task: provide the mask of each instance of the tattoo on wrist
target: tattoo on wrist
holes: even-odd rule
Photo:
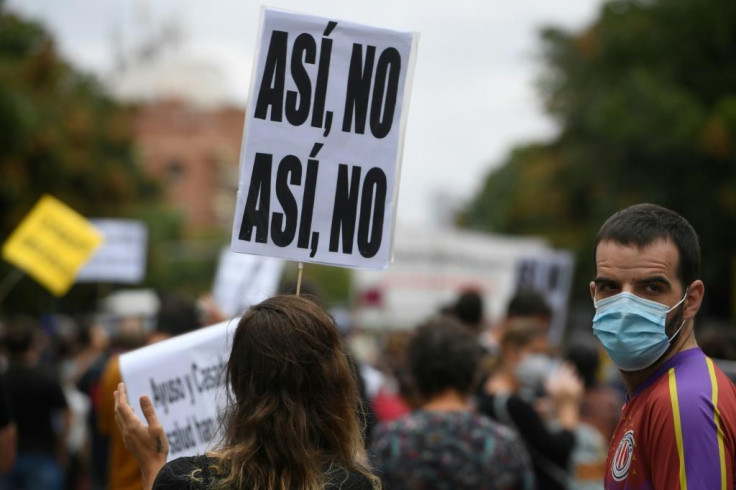
[[[156,450],[158,453],[162,453],[163,451],[163,445],[160,437],[156,437]]]

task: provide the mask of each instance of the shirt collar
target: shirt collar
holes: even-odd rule
[[[671,368],[690,358],[699,357],[704,355],[699,346],[679,352],[669,359],[654,371],[631,395],[627,395],[627,401],[635,397],[652,384]]]

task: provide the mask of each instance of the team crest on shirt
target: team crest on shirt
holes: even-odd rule
[[[633,430],[628,430],[623,436],[619,443],[614,455],[611,466],[611,472],[612,476],[615,481],[622,481],[627,477],[631,464],[635,442]]]

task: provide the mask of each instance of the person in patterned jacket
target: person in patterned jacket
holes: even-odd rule
[[[521,441],[508,429],[473,411],[469,402],[481,355],[480,348],[473,333],[453,319],[441,317],[418,327],[408,346],[408,362],[415,390],[421,405],[410,413],[392,422],[381,424],[376,429],[370,452],[373,464],[384,484],[386,490],[417,490],[422,489],[445,490],[528,490],[534,488],[534,479],[529,457]]]

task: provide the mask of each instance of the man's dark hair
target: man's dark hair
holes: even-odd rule
[[[408,348],[408,362],[413,382],[420,396],[425,400],[452,388],[463,394],[469,393],[473,388],[481,355],[481,350],[472,331],[453,318],[444,316],[429,321],[419,326],[410,341]]]
[[[573,363],[579,376],[582,378],[585,388],[588,389],[595,387],[597,383],[596,375],[600,365],[600,361],[599,352],[596,346],[581,342],[572,342],[565,350],[564,359]]]
[[[175,336],[191,332],[201,327],[198,311],[195,302],[191,299],[185,296],[175,293],[167,293],[162,295],[161,302],[161,306],[157,316],[156,330],[161,333],[166,334],[171,336]]]
[[[6,323],[6,329],[3,343],[9,354],[13,357],[22,355],[29,351],[42,331],[37,321],[28,316],[22,315],[18,315],[8,319]]]
[[[519,317],[512,319],[508,328],[501,338],[500,343],[502,347],[502,352],[507,351],[511,348],[516,350],[525,348],[535,340],[542,337],[547,337],[548,333],[548,326],[546,323],[536,319],[527,317]]]
[[[475,291],[464,291],[458,298],[454,305],[449,309],[448,313],[455,317],[468,327],[473,328],[478,328],[483,318],[483,299],[479,292]]]
[[[684,288],[700,277],[700,250],[698,237],[695,231],[687,220],[673,211],[657,205],[645,203],[634,205],[619,211],[610,217],[602,226],[598,233],[594,251],[594,262],[596,257],[597,248],[600,243],[608,241],[623,245],[633,245],[640,248],[645,247],[659,240],[670,241],[676,246],[679,255],[677,274]]]
[[[552,317],[552,310],[542,295],[537,291],[531,288],[522,288],[516,292],[507,305],[507,317],[522,317],[531,316]]]

